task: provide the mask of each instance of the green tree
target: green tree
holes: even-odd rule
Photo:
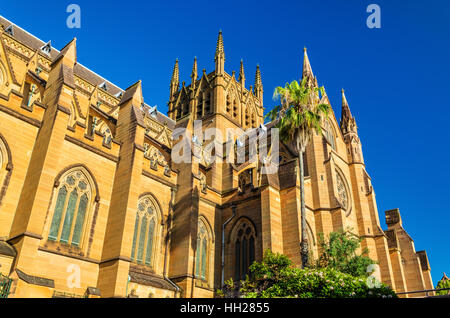
[[[450,288],[450,279],[444,274],[444,275],[442,279],[438,282],[436,289]],[[444,291],[440,291],[436,292],[436,295],[450,295],[450,290],[442,290]]]
[[[359,255],[357,251],[360,247],[361,239],[357,236],[348,230],[346,231],[341,230],[339,231],[330,233],[326,240],[322,232],[319,235],[320,257],[315,261],[315,268],[332,268],[340,272],[348,274],[357,277],[371,275],[367,271],[368,266],[377,263],[368,257],[368,248],[364,248]]]
[[[251,275],[239,284],[235,284],[232,280],[227,281],[227,285],[224,290],[217,292],[219,297],[271,298],[279,297],[286,298],[346,298],[397,297],[391,288],[383,284],[376,287],[369,285],[365,276],[355,277],[338,271],[333,268],[308,268],[302,269],[296,268],[286,256],[273,253],[269,250],[264,253],[263,261],[253,263],[250,267]]]
[[[330,106],[319,102],[321,94],[324,94],[324,88],[310,85],[306,77],[299,83],[295,80],[290,83],[286,83],[285,87],[276,87],[274,93],[274,99],[280,98],[281,105],[277,106],[265,116],[276,123],[274,127],[279,128],[280,132],[280,139],[286,143],[293,143],[298,152],[298,169],[300,176],[301,223],[302,225],[301,244],[301,255],[303,267],[307,266],[309,251],[307,236],[304,184],[304,176],[303,155],[308,144],[312,138],[314,133],[321,134],[321,124],[324,118],[328,116],[330,110]]]

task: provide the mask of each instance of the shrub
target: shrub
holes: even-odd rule
[[[364,276],[368,276],[367,269],[369,265],[377,263],[367,256],[369,250],[365,249],[358,255],[356,251],[360,248],[361,239],[348,230],[344,232],[341,230],[339,231],[330,233],[326,241],[322,233],[319,234],[319,243],[321,254],[313,267],[320,268],[332,268],[340,272],[348,274],[355,277]]]
[[[292,263],[286,256],[272,253],[269,249],[264,254],[263,262],[254,262],[250,268],[251,275],[237,287],[232,281],[228,281],[225,291],[221,291],[221,296],[226,297],[231,295],[238,290],[239,297],[254,298],[272,298],[276,297],[291,298],[345,298],[396,297],[396,294],[388,286],[381,284],[377,287],[370,288],[367,282],[367,276],[354,277],[348,274],[342,273],[333,268],[312,268],[300,269],[293,267]]]

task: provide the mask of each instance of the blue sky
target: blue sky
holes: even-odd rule
[[[189,81],[194,56],[198,57],[199,71],[205,67],[209,73],[214,67],[214,54],[218,30],[223,29],[227,72],[238,71],[241,57],[244,61],[248,86],[253,83],[256,64],[260,64],[265,92],[265,108],[270,109],[276,103],[271,99],[274,87],[300,77],[303,47],[307,47],[313,70],[320,84],[325,86],[336,114],[340,118],[341,88],[345,88],[351,110],[357,121],[368,172],[371,176],[376,193],[381,222],[384,229],[384,210],[400,207],[405,228],[415,241],[416,250],[426,249],[431,263],[433,280],[435,285],[445,271],[450,272],[449,233],[450,220],[448,202],[450,195],[448,160],[450,156],[448,120],[450,109],[447,95],[450,90],[448,76],[450,72],[450,1],[359,0],[283,1],[182,1],[74,1],[48,1],[50,5],[34,1],[0,1],[0,14],[45,41],[51,40],[54,47],[60,49],[73,38],[77,37],[78,61],[124,89],[142,78],[145,102],[158,106],[159,111],[166,112],[170,77],[175,59],[179,57],[181,80]],[[381,29],[369,29],[366,25],[366,8],[371,2],[381,6]],[[71,2],[81,6],[81,29],[66,28],[66,8]]]

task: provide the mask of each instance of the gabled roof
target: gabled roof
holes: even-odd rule
[[[97,86],[103,83],[105,83],[108,88],[108,93],[115,95],[119,94],[120,92],[124,93],[125,91],[118,86],[112,83],[96,73],[79,63],[76,63],[74,67],[74,74],[78,76],[92,84]],[[40,49],[48,43],[41,40],[0,15],[0,23],[5,28],[11,25],[13,26],[13,38],[25,45],[35,50]],[[158,111],[157,119],[163,123],[167,121],[168,127],[172,129],[175,125],[174,121]],[[60,51],[52,47],[48,56],[42,53],[39,53],[43,56],[49,58],[52,62],[56,59],[60,52]]]

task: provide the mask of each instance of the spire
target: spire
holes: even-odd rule
[[[302,76],[302,78],[309,77],[313,78],[314,77],[310,63],[307,53],[307,50],[305,46],[304,51],[303,69]]]
[[[219,31],[219,33],[216,48],[216,55],[215,53],[216,60],[219,55],[223,55],[224,57],[224,46],[223,41],[222,30]]]
[[[171,83],[177,83],[178,85],[179,81],[179,65],[178,58],[177,58],[173,69],[173,73],[171,81]]]
[[[307,54],[307,50],[305,46],[304,51],[303,69],[302,74],[302,80],[305,78],[307,78],[309,84],[313,84],[313,85],[317,86],[317,80],[314,76],[313,74],[311,65]]]
[[[245,75],[244,70],[243,61],[241,58],[240,68],[239,77],[238,79],[240,83],[241,83],[244,88],[245,86]]]
[[[218,75],[223,74],[224,70],[225,55],[224,50],[222,31],[220,29],[219,33],[216,47],[215,60],[215,67],[216,75]]]
[[[342,94],[342,108],[341,117],[344,118],[344,117],[348,118],[352,118],[352,114],[351,114],[350,110],[345,94],[345,90],[343,89],[341,90]]]
[[[177,57],[173,70],[173,72],[170,84],[170,94],[171,98],[178,90],[179,86],[179,66],[178,59]]]
[[[198,74],[197,59],[195,56],[194,60],[194,64],[193,65],[191,77],[192,79],[192,83],[193,83],[197,80]]]
[[[320,102],[322,104],[326,104],[330,105],[329,99],[325,90],[325,88],[321,97]]]
[[[341,119],[340,123],[341,129],[343,132],[345,134],[349,132],[356,132],[356,125],[355,120],[351,113],[348,103],[346,98],[344,89],[342,89],[342,104]]]
[[[255,96],[261,100],[261,104],[262,103],[263,93],[263,87],[262,82],[260,69],[258,64],[256,67],[255,80],[255,86],[254,84],[255,92]]]

